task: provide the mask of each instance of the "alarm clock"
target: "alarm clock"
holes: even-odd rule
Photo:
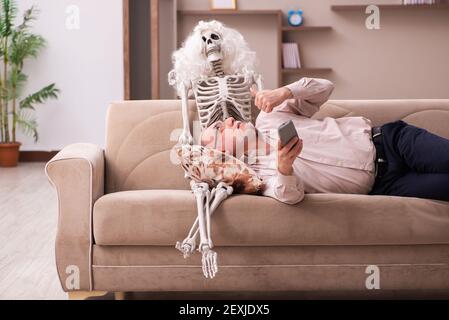
[[[302,25],[303,21],[303,15],[302,17],[303,11],[300,10],[296,11],[292,10],[288,12],[288,23],[292,26],[298,26]]]

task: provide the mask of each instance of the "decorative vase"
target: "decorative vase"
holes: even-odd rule
[[[0,143],[0,167],[16,167],[18,163],[19,157],[19,149],[22,143],[18,142],[16,143]]]

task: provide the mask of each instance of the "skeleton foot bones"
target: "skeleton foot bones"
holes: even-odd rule
[[[196,250],[196,239],[199,232],[200,236],[200,244],[197,250],[202,253],[202,260],[203,272],[206,278],[213,278],[218,271],[217,258],[217,253],[211,249],[214,247],[211,239],[210,218],[218,206],[233,193],[233,188],[222,182],[210,191],[207,183],[197,183],[191,180],[191,187],[197,201],[198,216],[187,237],[182,243],[178,242],[177,241],[176,248],[182,252],[185,258],[189,257]]]

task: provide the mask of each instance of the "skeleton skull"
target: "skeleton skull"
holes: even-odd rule
[[[216,32],[209,30],[205,30],[201,35],[203,43],[204,53],[207,58],[209,62],[212,62],[223,59],[222,52],[221,54],[221,49],[222,37]]]

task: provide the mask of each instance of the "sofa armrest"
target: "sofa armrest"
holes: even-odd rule
[[[56,239],[56,261],[58,273],[64,291],[81,290],[93,290],[92,285],[91,251],[93,242],[92,227],[92,211],[94,202],[104,194],[104,151],[96,145],[85,143],[79,143],[67,146],[51,159],[45,166],[45,171],[48,178],[57,191],[58,205],[58,223]]]

